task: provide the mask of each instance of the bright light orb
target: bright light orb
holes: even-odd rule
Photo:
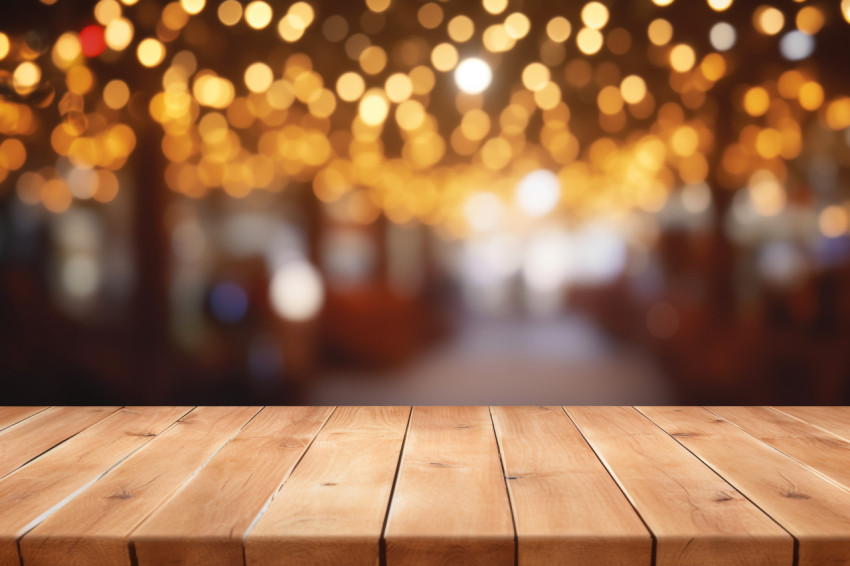
[[[780,51],[783,57],[791,61],[797,61],[805,59],[813,53],[815,48],[815,40],[813,36],[798,30],[794,30],[784,35],[780,41]]]
[[[515,197],[520,208],[528,215],[534,217],[540,217],[544,216],[553,210],[557,204],[561,193],[561,188],[559,180],[553,172],[541,169],[533,171],[525,176],[517,186]]]
[[[726,22],[718,22],[711,27],[709,38],[713,48],[719,51],[727,51],[733,47],[737,38],[737,34],[734,27],[730,24]]]
[[[464,60],[456,67],[454,75],[455,81],[462,92],[470,94],[477,94],[483,92],[490,84],[492,80],[492,72],[490,66],[484,61],[478,58],[469,58]]]
[[[270,297],[272,306],[278,315],[287,320],[295,322],[306,321],[313,318],[318,314],[324,303],[324,286],[319,272],[308,262],[301,260],[287,262],[275,272],[270,285]]]

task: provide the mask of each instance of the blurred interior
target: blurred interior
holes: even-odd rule
[[[0,23],[0,371],[3,403],[530,404],[846,404],[850,399],[850,67],[850,0],[615,0],[568,2],[533,0],[381,0],[266,2],[262,0],[29,0],[2,4]]]

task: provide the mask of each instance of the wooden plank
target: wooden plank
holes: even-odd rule
[[[850,565],[850,493],[813,473],[810,469],[703,408],[647,407],[639,409],[710,466],[798,539],[799,566]]]
[[[789,535],[737,491],[668,435],[631,407],[567,407],[567,412],[621,487],[656,538],[656,562],[657,566],[676,565],[791,565],[793,558],[793,540]]]
[[[51,407],[0,432],[0,478],[4,477],[29,461],[118,410],[119,407]]]
[[[340,407],[334,413],[264,513],[244,541],[246,564],[253,566],[280,564],[282,555],[287,557],[287,562],[303,566],[343,564],[377,566],[379,556],[379,542],[410,411],[410,407]]]
[[[213,566],[243,563],[243,536],[256,518],[290,473],[334,409],[327,407],[266,407],[188,483],[134,531],[131,537],[139,566],[182,565],[199,564]]]
[[[140,407],[121,409],[97,423],[0,481],[0,554],[0,566],[19,563],[17,540],[29,530],[67,500],[92,483],[130,453],[147,443],[188,411],[188,407]]]
[[[652,538],[643,523],[617,485],[565,413],[560,407],[493,407],[491,410],[506,476],[517,534],[519,564],[526,566],[544,566],[556,563],[573,564],[593,564],[599,566],[645,566],[651,564]]]
[[[23,420],[48,408],[46,407],[16,406],[5,406],[0,408],[0,431]]]
[[[818,427],[826,431],[841,437],[845,440],[850,441],[850,407],[840,407],[836,406],[826,407],[792,407],[775,407],[773,408],[793,417]]]
[[[506,487],[490,413],[488,407],[414,407],[385,530],[386,562],[387,566],[402,566],[428,564],[452,564],[500,566],[513,566],[515,551],[514,531]]]
[[[850,442],[824,430],[769,407],[707,407],[710,411],[740,427],[748,433],[807,466],[824,477],[850,491]]]
[[[258,412],[258,407],[198,407],[117,466],[86,490],[23,537],[19,544],[24,564],[31,566],[63,564],[70,565],[104,566],[131,565],[129,542],[130,533],[148,516],[174,493]]]

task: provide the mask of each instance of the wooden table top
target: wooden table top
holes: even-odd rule
[[[568,564],[593,565],[850,565],[850,407],[426,407],[0,407],[0,565],[74,565],[390,565],[454,564],[491,566]]]

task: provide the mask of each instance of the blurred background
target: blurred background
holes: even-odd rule
[[[21,0],[0,7],[0,388],[3,404],[37,403],[596,404],[620,403],[845,404],[850,400],[850,0],[621,0],[566,2],[535,0],[307,0]]]

